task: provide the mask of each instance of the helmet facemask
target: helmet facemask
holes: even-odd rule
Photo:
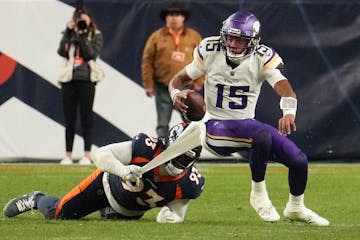
[[[223,23],[223,25],[220,31],[220,37],[221,35],[220,42],[222,47],[225,52],[227,57],[233,62],[237,64],[246,57],[251,55],[254,51],[258,45],[260,41],[260,24],[256,17],[252,14],[247,12],[238,11],[226,19]],[[227,36],[231,36],[247,40],[248,41],[247,45],[241,53],[234,53],[230,51],[230,47],[227,44]]]
[[[228,35],[233,36],[229,34],[224,34],[223,33],[222,38],[224,49],[226,52],[226,56],[233,62],[239,64],[241,60],[253,53],[257,46],[259,41],[258,39],[248,37],[244,36],[234,36],[235,37],[240,37],[238,38],[244,39],[248,41],[247,45],[243,50],[241,53],[234,53],[230,50],[230,46],[228,46],[226,42],[227,41],[226,39]]]

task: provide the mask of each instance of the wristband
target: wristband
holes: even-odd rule
[[[174,103],[174,99],[175,95],[181,92],[179,89],[173,89],[170,94],[171,99]]]
[[[291,114],[295,116],[296,116],[297,106],[297,99],[293,97],[281,97],[280,104],[280,108],[283,112],[283,116],[288,115],[286,114]]]

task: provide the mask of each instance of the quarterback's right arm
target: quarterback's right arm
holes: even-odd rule
[[[182,102],[186,99],[188,92],[195,91],[193,90],[185,89],[186,86],[191,84],[192,80],[198,79],[205,74],[205,73],[202,49],[204,49],[204,45],[206,45],[206,39],[201,41],[201,43],[194,49],[193,56],[194,58],[192,62],[186,66],[172,78],[168,86],[168,90],[170,95],[173,102],[174,107],[178,109],[180,112],[185,113],[188,107]]]
[[[190,200],[186,199],[177,199],[170,202],[165,206],[161,209],[157,216],[156,221],[159,223],[179,223],[183,222],[185,217],[186,211],[189,205]]]
[[[186,72],[185,68],[184,68],[173,77],[169,84],[168,88],[174,107],[183,113],[186,113],[187,108],[188,108],[183,102],[187,97],[188,92],[194,92],[194,90],[186,89],[184,90],[185,86],[191,83],[192,80]]]

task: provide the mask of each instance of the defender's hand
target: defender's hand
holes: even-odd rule
[[[125,166],[127,172],[122,176],[121,177],[124,181],[132,183],[133,185],[137,187],[140,185],[141,171],[142,168],[140,166],[134,165],[129,165]]]

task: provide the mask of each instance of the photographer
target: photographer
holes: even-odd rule
[[[77,113],[77,107],[79,106],[80,111],[82,132],[84,141],[84,157],[80,159],[79,164],[91,164],[90,157],[90,153],[92,141],[93,113],[93,106],[96,82],[93,82],[90,77],[91,70],[88,62],[97,58],[100,54],[103,44],[102,34],[98,29],[94,19],[88,9],[82,7],[76,9],[71,20],[67,24],[67,26],[63,33],[57,53],[68,60],[72,66],[72,72],[71,79],[58,80],[61,82],[61,89],[65,122],[66,156],[60,163],[63,164],[73,164],[72,153],[74,139]]]

